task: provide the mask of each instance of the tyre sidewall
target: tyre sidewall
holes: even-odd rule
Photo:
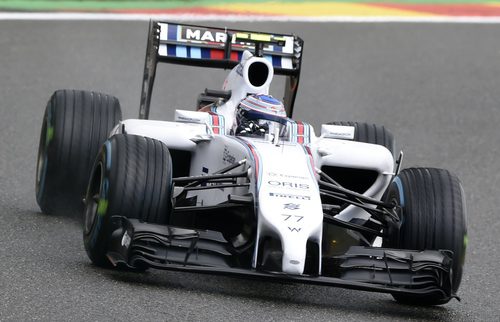
[[[85,248],[92,262],[100,266],[110,266],[110,263],[106,256],[108,243],[112,230],[111,216],[109,200],[110,192],[110,174],[113,167],[111,163],[112,161],[112,148],[111,141],[107,140],[103,145],[94,165],[85,199],[91,198],[93,180],[99,180],[99,202],[96,213],[89,230],[84,227],[84,242]],[[100,168],[102,172],[100,175],[95,171]],[[87,215],[86,210],[84,215]]]

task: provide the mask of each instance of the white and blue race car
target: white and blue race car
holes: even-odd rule
[[[109,95],[81,90],[57,90],[48,102],[43,122],[37,163],[36,198],[43,212],[55,214],[78,213],[84,217],[84,245],[93,264],[105,267],[121,266],[139,270],[150,268],[207,273],[344,287],[353,289],[390,293],[400,302],[433,305],[446,303],[455,296],[460,285],[467,241],[464,196],[460,181],[446,170],[431,168],[401,169],[402,153],[395,155],[393,135],[382,126],[357,122],[332,122],[321,125],[318,137],[311,125],[291,119],[301,71],[303,40],[297,36],[216,28],[155,21],[150,23],[139,118],[122,120],[119,100]],[[231,69],[220,91],[207,89],[198,97],[197,109],[176,111],[174,121],[149,120],[149,109],[156,68],[158,62]],[[269,87],[275,74],[287,77],[283,102],[269,95]]]

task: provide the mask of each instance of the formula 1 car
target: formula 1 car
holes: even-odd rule
[[[357,122],[333,122],[321,125],[319,137],[311,125],[292,119],[302,62],[303,40],[297,36],[206,27],[154,21],[150,23],[139,115],[138,119],[122,120],[119,100],[109,95],[81,90],[57,90],[47,104],[41,133],[37,166],[36,199],[44,213],[61,214],[76,212],[84,217],[84,246],[94,265],[142,270],[149,268],[229,275],[278,281],[307,283],[389,293],[399,302],[428,305],[444,304],[456,296],[461,280],[467,241],[464,194],[459,179],[446,170],[431,168],[411,168],[401,170],[402,152],[395,156],[394,137],[384,126]],[[176,111],[174,121],[149,120],[150,101],[158,62],[231,69],[221,90],[207,89],[199,95],[196,108]],[[274,75],[287,77],[283,102],[269,95],[269,87]]]

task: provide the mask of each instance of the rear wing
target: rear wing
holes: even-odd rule
[[[157,63],[160,62],[212,68],[231,69],[238,64],[241,59],[244,50],[249,50],[255,55],[262,56],[270,61],[274,68],[274,74],[286,76],[286,81],[284,97],[284,104],[289,118],[292,114],[300,76],[302,56],[303,40],[295,35],[288,35],[246,31],[233,29],[225,29],[156,21],[150,21],[146,54],[139,115],[139,119],[148,119],[152,92],[155,76]]]

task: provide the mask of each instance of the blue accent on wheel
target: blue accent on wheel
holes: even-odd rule
[[[107,199],[108,195],[109,187],[109,181],[107,177],[105,177],[103,183],[103,185],[102,190],[100,194],[100,198]]]
[[[103,224],[103,217],[101,216],[96,215],[95,217],[96,223],[95,221],[95,226],[91,230],[90,245],[91,247],[95,247],[96,243],[97,243],[101,228]]]
[[[105,142],[106,152],[106,170],[110,170],[111,166],[111,143],[109,140]]]
[[[404,195],[403,185],[400,178],[398,177],[396,177],[393,182],[395,183],[398,189],[400,206],[404,207],[405,206],[405,202]]]

